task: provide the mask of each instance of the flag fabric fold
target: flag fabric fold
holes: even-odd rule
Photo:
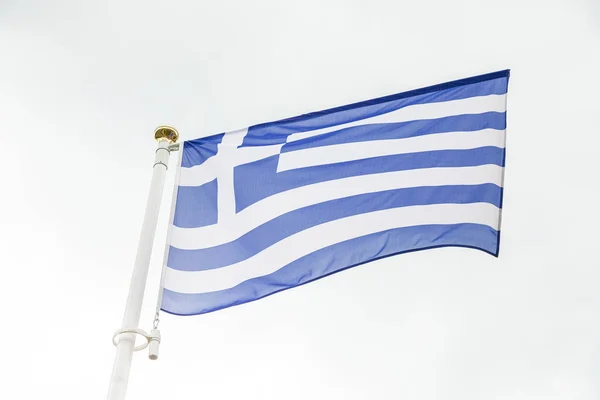
[[[376,259],[405,252],[449,246],[473,248],[498,256],[499,247],[505,153],[506,101],[509,74],[507,70],[442,84],[199,139],[184,142],[177,177],[167,251],[162,304],[162,310],[179,315],[201,314],[252,301]]]

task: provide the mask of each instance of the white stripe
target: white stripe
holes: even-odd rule
[[[223,167],[218,164],[222,164],[220,157],[213,156],[205,161],[201,165],[197,165],[189,168],[181,167],[180,178],[180,186],[200,186],[209,182],[215,179],[218,170]]]
[[[234,185],[233,166],[220,164],[217,175],[218,181],[218,196],[217,200],[218,220],[224,222],[229,220],[235,217],[236,211]],[[242,144],[243,140],[247,133],[247,129],[235,131],[226,133],[218,146],[217,159],[223,162],[227,162],[235,156],[238,146]]]
[[[433,224],[478,223],[497,229],[499,209],[495,206],[488,203],[473,203],[471,204],[444,204],[396,208],[355,215],[315,226],[285,238],[252,257],[232,265],[216,269],[203,271],[180,271],[168,268],[165,288],[180,293],[204,293],[231,288],[247,280],[270,274],[278,270],[301,257],[331,245],[354,238],[394,228]]]
[[[493,95],[473,97],[464,99],[442,102],[430,103],[407,106],[391,112],[372,117],[330,127],[292,134],[287,139],[287,143],[323,134],[350,127],[367,124],[404,122],[414,120],[435,119],[450,116],[466,114],[477,114],[494,111],[499,112],[506,112],[506,94],[500,95]]]
[[[504,130],[484,129],[479,131],[465,132],[454,132],[426,135],[401,139],[378,140],[348,143],[310,148],[281,153],[278,164],[277,172],[306,167],[344,162],[382,156],[428,151],[470,149],[487,146],[504,147]]]
[[[364,175],[317,183],[278,193],[251,205],[240,212],[227,222],[196,228],[185,228],[173,227],[171,246],[181,249],[202,249],[230,242],[268,221],[293,210],[327,201],[365,193],[369,193],[402,188],[425,186],[458,185],[470,185],[488,183],[492,183],[500,186],[503,168],[496,165],[484,165],[472,167],[444,168],[435,168],[399,171],[376,174]]]

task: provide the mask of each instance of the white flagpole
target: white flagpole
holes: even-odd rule
[[[122,331],[130,332],[137,330],[139,322],[153,244],[170,152],[169,146],[177,142],[178,133],[174,128],[166,126],[157,127],[154,135],[158,143],[158,147],[155,154],[155,162],[153,168],[153,174],[140,237],[131,281],[122,324]],[[132,333],[122,333],[117,336],[117,349],[108,393],[107,400],[124,400],[128,382],[129,375],[135,344],[136,335]]]

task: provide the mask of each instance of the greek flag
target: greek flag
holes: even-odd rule
[[[505,153],[506,99],[509,74],[507,70],[438,85],[185,142],[177,174],[163,285],[162,310],[179,315],[201,314],[252,301],[379,258],[406,252],[448,246],[468,247],[498,256]]]

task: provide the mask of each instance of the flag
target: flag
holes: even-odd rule
[[[162,310],[179,315],[201,314],[252,301],[379,258],[406,252],[448,246],[474,248],[498,256],[499,246],[505,152],[506,100],[509,74],[507,70],[460,80],[194,140],[184,142],[177,174],[167,251],[162,304]]]

